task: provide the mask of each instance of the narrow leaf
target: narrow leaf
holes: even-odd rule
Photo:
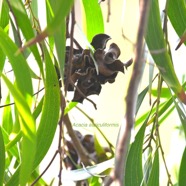
[[[185,167],[186,163],[186,147],[183,153],[180,166],[179,175],[179,179],[178,183],[179,181],[179,186],[185,186],[186,184],[186,178],[185,180],[186,176],[186,165]]]
[[[29,68],[25,59],[22,54],[15,56],[15,54],[18,48],[17,47],[4,31],[0,28],[0,47],[1,49],[7,56],[8,57],[14,72],[16,79],[16,81],[17,85],[21,92],[24,96],[28,103],[31,104],[31,103],[33,92],[31,78],[29,70]],[[21,72],[20,74],[20,70],[21,68]]]
[[[148,180],[147,186],[153,186],[151,185],[155,186],[159,186],[159,158],[158,149],[155,153],[155,155],[153,163],[152,168],[149,179]]]
[[[147,27],[146,40],[148,47],[155,62],[164,80],[167,84],[174,92],[181,101],[186,104],[186,96],[184,91],[180,83],[179,82],[175,72],[173,66],[170,55],[169,54],[167,50],[166,43],[164,38],[163,31],[161,25],[160,13],[158,1],[156,0],[151,0],[151,4],[149,14]]]
[[[143,140],[146,127],[146,123],[144,123],[138,132],[135,138],[135,141],[132,143],[127,157],[125,177],[125,185],[130,186],[140,186],[141,183],[143,178],[142,163],[142,154]]]
[[[20,29],[21,29],[23,35],[26,40],[27,41],[34,37],[35,37],[34,31],[33,30],[32,25],[29,19],[24,6],[22,1],[20,0],[15,0],[17,1],[11,0],[9,0],[11,8],[12,8],[14,15],[16,18],[17,24],[18,24]],[[36,45],[33,46],[29,48],[32,52],[40,69],[40,71],[42,74],[43,76],[43,68],[41,58],[38,49]]]
[[[63,174],[62,181],[77,181],[84,180],[93,176],[93,175],[97,175],[101,173],[110,168],[113,168],[114,164],[114,159],[109,159],[111,160],[108,160],[104,162],[94,165],[95,166],[86,167],[86,169],[84,169],[84,168],[71,171],[63,171],[62,176]]]
[[[82,0],[83,5],[85,13],[85,17],[86,23],[85,22],[86,30],[86,34],[89,42],[91,42],[92,38],[97,34],[104,33],[104,26],[102,12],[99,4],[97,0],[92,0],[86,1],[88,0]]]
[[[1,126],[0,129],[0,186],[3,186],[4,179],[5,169],[5,148],[4,141],[1,129]]]
[[[45,62],[46,68],[46,73],[45,90],[45,94],[42,113],[41,118],[37,132],[37,146],[36,157],[34,163],[34,168],[37,167],[46,154],[52,142],[57,126],[59,117],[60,101],[60,90],[56,72],[53,64],[48,52],[46,48],[44,47]]]
[[[176,1],[174,0],[168,0],[170,1],[166,1],[168,2],[167,9],[167,13],[171,23],[179,37],[181,38],[182,34],[183,36],[186,28],[186,10],[185,1],[183,0]]]
[[[138,96],[137,101],[136,112],[136,116],[138,112],[141,105],[143,101],[145,96],[147,93],[149,89],[149,86],[147,86]]]
[[[33,161],[35,157],[36,143],[36,139],[35,122],[33,118],[29,107],[27,103],[22,95],[18,89],[12,85],[12,84],[8,79],[7,77],[2,74],[2,77],[8,88],[14,98],[15,104],[17,108],[22,119],[21,125],[21,129],[23,133],[22,148],[22,160],[20,174],[20,179],[19,181],[21,186],[23,186],[27,183],[28,179],[31,174],[33,165]]]
[[[2,126],[6,131],[9,135],[12,131],[13,125],[12,110],[11,106],[7,107],[4,107],[3,114]],[[9,104],[10,102],[10,95],[9,93],[6,99],[5,104]]]

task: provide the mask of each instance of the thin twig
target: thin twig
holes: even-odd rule
[[[168,169],[165,158],[164,153],[164,152],[161,142],[159,130],[159,120],[158,122],[159,117],[158,113],[159,109],[159,105],[160,101],[161,92],[163,80],[161,76],[159,74],[158,85],[158,95],[157,100],[158,98],[156,109],[156,116],[155,120],[156,128],[157,142],[158,140],[159,147],[162,157],[166,171],[168,178],[168,185],[171,184],[169,185],[173,186],[172,179],[171,181],[171,176]]]
[[[107,180],[106,185],[106,186],[110,185],[113,181],[119,186],[124,186],[125,166],[126,162],[126,158],[129,146],[131,134],[131,131],[134,125],[134,121],[136,109],[137,97],[138,88],[143,72],[144,67],[143,63],[142,56],[144,52],[144,37],[146,26],[148,16],[150,1],[148,0],[141,0],[140,3],[140,17],[138,31],[136,47],[134,61],[134,65],[132,74],[127,93],[126,100],[126,112],[124,120],[124,123],[122,123],[118,137],[116,148],[115,167],[111,175],[110,179]]]
[[[70,36],[70,46],[68,62],[68,68],[66,70],[66,76],[67,78],[65,84],[65,95],[67,94],[67,90],[70,82],[72,67],[73,59],[73,43],[74,33],[75,17],[75,10],[73,5],[71,13],[71,21]]]
[[[109,22],[111,13],[111,5],[110,0],[107,0],[107,8],[108,6],[107,15],[107,22]]]
[[[44,170],[34,181],[30,186],[34,186],[45,173],[49,168],[55,159],[58,153],[58,151],[56,151],[51,160],[47,166]]]

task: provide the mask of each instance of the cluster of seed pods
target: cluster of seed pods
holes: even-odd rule
[[[94,36],[91,43],[94,49],[93,53],[88,49],[73,49],[73,53],[71,65],[70,80],[72,80],[68,84],[66,88],[67,91],[74,91],[74,96],[72,101],[82,103],[85,98],[89,96],[94,94],[99,95],[101,91],[102,85],[106,83],[111,83],[115,82],[115,79],[119,71],[124,73],[124,67],[126,68],[131,65],[132,61],[131,59],[126,63],[122,63],[118,58],[121,52],[118,46],[114,43],[110,44],[110,46],[107,51],[106,48],[107,41],[111,39],[109,35],[103,34],[99,34]],[[67,78],[67,71],[69,68],[69,61],[70,47],[66,47],[65,74],[65,82]]]

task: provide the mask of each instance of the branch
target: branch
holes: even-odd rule
[[[80,142],[78,138],[74,132],[74,130],[73,130],[71,122],[69,118],[68,114],[66,114],[63,119],[69,135],[72,140],[74,147],[77,153],[81,163],[82,162],[83,162],[85,166],[91,165],[91,160],[90,160],[88,152],[87,152]]]
[[[131,135],[131,131],[134,125],[135,112],[136,108],[137,96],[138,88],[143,72],[143,66],[144,66],[142,57],[144,52],[144,37],[146,26],[149,9],[150,1],[148,0],[141,0],[140,3],[140,17],[138,30],[136,46],[134,60],[134,65],[132,74],[127,93],[126,100],[126,112],[124,120],[124,123],[122,123],[118,137],[115,159],[115,167],[109,179],[107,180],[106,185],[110,185],[114,180],[119,186],[124,186],[125,167],[127,154],[129,146]]]

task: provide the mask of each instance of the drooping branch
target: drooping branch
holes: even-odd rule
[[[142,74],[143,74],[143,62],[144,44],[144,37],[149,9],[149,5],[150,1],[148,0],[141,0],[140,3],[140,15],[138,31],[136,45],[136,47],[134,55],[134,64],[132,74],[127,92],[126,101],[126,113],[124,118],[124,122],[122,123],[120,131],[118,137],[117,145],[116,146],[115,167],[108,180],[107,180],[105,185],[109,185],[113,182],[120,186],[125,186],[124,181],[125,169],[126,159],[130,141],[131,135],[131,131],[134,125],[134,121],[136,108],[137,96],[138,88]]]

